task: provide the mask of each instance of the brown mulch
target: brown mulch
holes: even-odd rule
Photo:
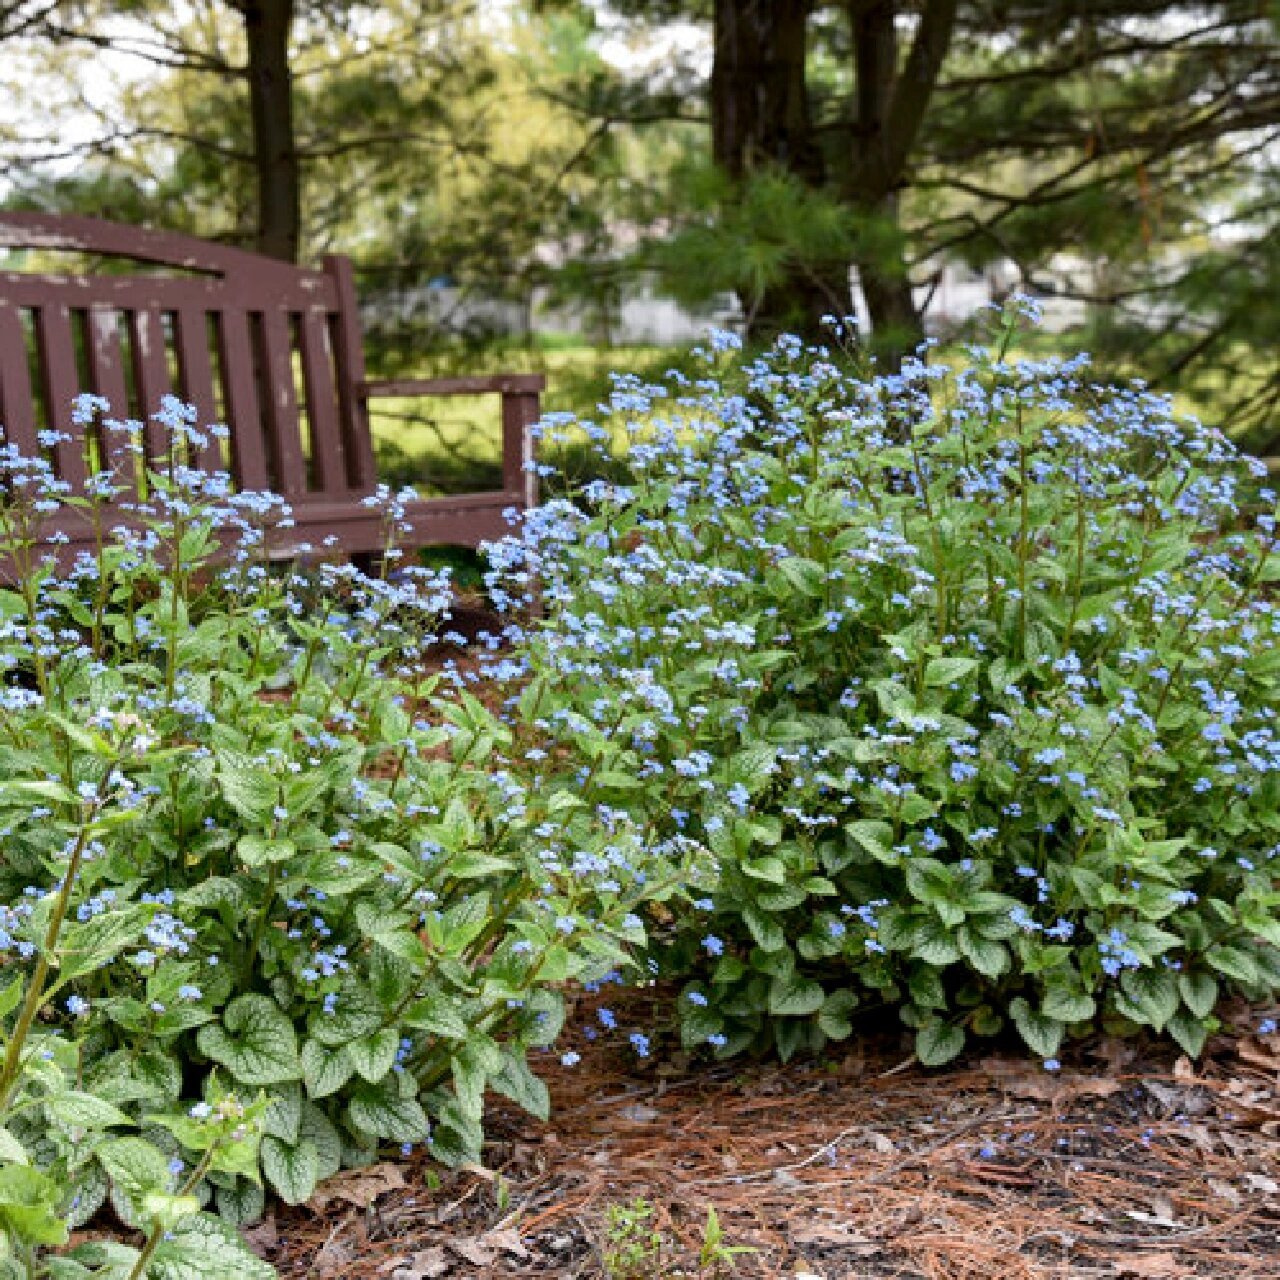
[[[1280,1268],[1280,1036],[1220,1035],[1198,1064],[1161,1049],[1107,1040],[1085,1045],[1052,1074],[1011,1051],[936,1072],[917,1067],[899,1033],[881,1029],[819,1060],[711,1067],[658,1056],[640,1061],[620,1031],[610,1041],[575,1038],[583,1061],[568,1069],[552,1054],[537,1063],[554,1096],[552,1121],[543,1125],[497,1099],[491,1112],[484,1170],[441,1174],[417,1159],[338,1177],[324,1203],[278,1213],[252,1235],[287,1280],[309,1277],[398,1280],[613,1276],[613,1280],[728,1275],[697,1263],[709,1206],[716,1210],[728,1244],[753,1250],[736,1256],[732,1274],[744,1277],[898,1278],[917,1280],[1085,1280],[1116,1278],[1275,1280]],[[609,1213],[640,1198],[653,1213],[643,1228],[662,1239],[633,1270],[605,1271],[601,1252],[610,1247]],[[623,1026],[627,1009],[654,994],[612,998]]]

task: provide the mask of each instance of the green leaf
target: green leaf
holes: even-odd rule
[[[776,568],[777,572],[792,590],[802,596],[817,597],[824,592],[826,580],[826,573],[822,566],[813,560],[797,556],[790,556],[778,562]]]
[[[1048,1017],[1067,1024],[1086,1022],[1095,1016],[1097,1007],[1094,997],[1078,988],[1063,986],[1052,986],[1046,990],[1042,1000],[1042,1012]]]
[[[194,1197],[165,1193],[153,1192],[142,1196],[140,1205],[141,1217],[151,1227],[169,1231],[182,1220],[199,1211],[201,1203]]]
[[[785,1064],[805,1044],[807,1032],[807,1024],[798,1020],[786,1019],[774,1021],[771,1025],[774,1042],[780,1059]]]
[[[1135,1011],[1142,1016],[1132,1019],[1150,1025],[1157,1030],[1163,1030],[1179,1007],[1181,997],[1176,972],[1166,969],[1145,968],[1123,972],[1120,978],[1121,991],[1131,1007],[1120,1009],[1127,1016],[1132,1017]]]
[[[532,1070],[524,1056],[508,1051],[504,1056],[502,1067],[498,1073],[490,1078],[491,1086],[540,1120],[546,1121],[550,1114],[550,1096],[546,1085]]]
[[[919,902],[935,906],[949,900],[956,891],[955,880],[949,868],[930,858],[913,857],[906,867],[905,878],[908,892],[912,898]]]
[[[179,1223],[158,1247],[147,1271],[147,1280],[275,1280],[275,1269],[251,1252],[241,1239],[235,1228],[206,1214],[199,1214]]]
[[[768,1000],[768,1012],[774,1016],[807,1016],[818,1011],[823,1005],[825,994],[820,984],[793,972],[788,975],[774,978],[770,985]]]
[[[219,1217],[236,1226],[245,1226],[259,1221],[265,1212],[265,1194],[263,1188],[243,1179],[237,1179],[232,1186],[216,1188],[215,1201]]]
[[[304,1103],[299,1137],[310,1142],[316,1148],[318,1181],[322,1181],[336,1174],[341,1168],[343,1147],[341,1135],[325,1113],[318,1107],[309,1103]]]
[[[15,973],[0,991],[0,1020],[16,1009],[21,1000],[24,990],[24,983],[21,976]]]
[[[846,836],[858,847],[879,861],[891,865],[897,865],[899,857],[893,850],[893,829],[889,823],[878,820],[861,819],[847,824],[845,828]]]
[[[304,1203],[313,1194],[318,1178],[318,1154],[314,1144],[304,1138],[291,1145],[271,1135],[262,1140],[260,1155],[263,1175],[268,1183],[287,1204],[296,1205]]]
[[[291,840],[279,838],[269,838],[253,834],[249,834],[241,837],[237,845],[237,851],[247,866],[254,868],[275,863],[288,862],[297,855],[297,845]]]
[[[22,779],[0,782],[0,802],[7,806],[29,806],[34,801],[47,801],[79,807],[82,803],[79,796],[61,783],[49,780]]]
[[[95,1155],[112,1182],[123,1189],[131,1200],[137,1200],[151,1192],[168,1192],[170,1183],[170,1175],[167,1158],[157,1147],[141,1138],[132,1136],[105,1141],[96,1148]]]
[[[1256,985],[1260,980],[1261,975],[1254,957],[1243,949],[1217,944],[1211,948],[1206,955],[1206,960],[1217,972],[1246,986]]]
[[[698,1005],[682,999],[680,1004],[681,1020],[681,1043],[686,1050],[696,1050],[704,1047],[710,1036],[722,1033],[724,1025],[723,1018],[713,1007]]]
[[[388,1074],[394,1064],[399,1045],[399,1032],[394,1028],[385,1028],[373,1035],[350,1043],[345,1048],[346,1054],[357,1072],[366,1080],[375,1084]]]
[[[68,1240],[68,1229],[58,1210],[63,1193],[55,1179],[23,1163],[0,1167],[0,1248],[6,1236],[31,1245],[62,1245]]]
[[[955,963],[960,958],[961,952],[955,940],[946,928],[936,921],[926,920],[919,923],[915,929],[912,937],[911,954],[917,958],[936,968],[942,968]]]
[[[336,1004],[332,1012],[317,1012],[310,1018],[309,1029],[312,1037],[322,1045],[340,1046],[374,1033],[379,1029],[386,1014],[374,996],[366,987],[350,982],[338,991]]]
[[[430,1127],[425,1111],[416,1099],[400,1097],[394,1087],[364,1085],[357,1088],[348,1108],[348,1117],[357,1128],[381,1140],[400,1143],[425,1141],[429,1136]]]
[[[28,1153],[20,1141],[6,1128],[0,1127],[0,1162],[25,1165],[30,1163]]]
[[[930,660],[925,667],[924,680],[926,687],[942,687],[958,681],[976,669],[979,665],[976,659],[961,657],[938,657]]]
[[[73,1090],[54,1095],[45,1104],[50,1115],[70,1129],[97,1131],[117,1126],[133,1124],[129,1116],[112,1104],[92,1094]]]
[[[776,952],[786,947],[786,937],[780,924],[770,916],[753,907],[744,907],[742,914],[743,920],[757,945],[766,952]]]
[[[1280,921],[1267,909],[1255,906],[1240,911],[1240,923],[1248,931],[1274,947],[1280,948]]]
[[[1185,1009],[1180,1009],[1169,1021],[1167,1029],[1182,1049],[1192,1058],[1198,1057],[1203,1049],[1208,1033],[1206,1024]]]
[[[990,979],[997,979],[1009,968],[1010,960],[1007,948],[1001,942],[988,939],[974,929],[963,927],[957,931],[955,939],[961,953],[977,972]]]
[[[429,996],[415,1003],[406,1013],[403,1020],[409,1026],[418,1030],[423,1030],[447,1040],[462,1041],[466,1039],[469,1029],[456,1004],[441,996]]]
[[[301,1062],[304,1083],[308,1096],[314,1099],[326,1098],[341,1089],[352,1076],[354,1068],[345,1048],[325,1046],[312,1038],[304,1042],[301,1053]]]
[[[302,1087],[296,1083],[286,1083],[273,1089],[268,1105],[262,1115],[262,1132],[289,1144],[297,1141],[302,1108]]]
[[[433,932],[433,940],[439,948],[451,955],[459,955],[482,932],[490,916],[490,900],[487,892],[472,895],[445,911],[438,922],[438,938]],[[428,930],[433,931],[429,921]]]
[[[756,904],[761,911],[776,912],[785,912],[800,906],[808,899],[808,891],[801,885],[786,885],[758,892]]]
[[[179,900],[183,905],[214,908],[224,906],[237,913],[243,910],[248,897],[245,885],[229,877],[213,876],[196,884],[179,895]]]
[[[202,1053],[226,1068],[239,1083],[247,1085],[272,1085],[301,1078],[302,1072],[294,1029],[289,1019],[272,1000],[260,994],[250,993],[235,998],[224,1010],[221,1024],[206,1025],[198,1032],[197,1043]]]
[[[64,981],[105,967],[122,951],[140,938],[158,909],[155,905],[138,903],[102,913],[83,923],[73,922],[64,926],[58,949],[60,976]]]
[[[1178,985],[1182,1000],[1191,1014],[1200,1019],[1207,1018],[1212,1012],[1217,1003],[1219,990],[1217,981],[1212,975],[1202,972],[1181,972],[1178,977]]]
[[[219,764],[218,778],[223,796],[250,829],[263,829],[272,826],[274,808],[282,801],[279,782],[275,775],[255,762],[252,757],[231,751],[219,751],[217,755]]]
[[[494,876],[504,876],[517,869],[517,864],[510,859],[472,851],[455,855],[449,859],[447,866],[448,874],[454,879],[463,880],[484,878]],[[601,773],[596,779],[603,784],[618,787],[632,787],[640,785],[634,776],[624,774],[619,781],[609,782],[607,773]]]
[[[924,1066],[941,1066],[951,1061],[959,1055],[965,1045],[965,1033],[962,1027],[935,1018],[927,1021],[917,1032],[915,1044],[917,1058]]]
[[[839,1041],[847,1038],[852,1032],[851,1013],[858,1003],[858,997],[851,989],[843,988],[830,993],[826,998],[818,1016],[818,1027],[832,1040]]]
[[[783,885],[786,881],[786,867],[782,859],[774,856],[769,856],[753,860],[745,858],[741,864],[743,873],[751,878],[779,885]]]
[[[1052,1058],[1060,1048],[1065,1028],[1062,1023],[1042,1012],[1034,1010],[1024,998],[1020,997],[1011,1002],[1009,1012],[1023,1039],[1032,1050],[1042,1058]]]

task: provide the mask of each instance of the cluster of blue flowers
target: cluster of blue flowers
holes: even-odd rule
[[[1265,584],[1277,579],[1275,497],[1225,436],[1186,419],[1141,385],[1107,386],[1090,379],[1088,359],[1007,360],[1008,330],[996,349],[974,348],[967,368],[910,360],[898,374],[861,378],[840,355],[786,337],[763,359],[724,363],[730,340],[713,341],[706,376],[650,386],[623,376],[594,423],[554,414],[543,421],[545,446],[585,441],[617,475],[619,440],[627,481],[597,481],[547,502],[493,553],[492,593],[514,616],[537,607],[541,619],[510,631],[518,646],[502,674],[537,693],[539,749],[573,760],[589,798],[627,809],[656,849],[677,835],[714,857],[720,882],[708,906],[688,908],[660,956],[669,973],[694,977],[681,1006],[687,1041],[731,1053],[764,1036],[786,1052],[849,1032],[853,1001],[895,999],[931,1061],[1010,1020],[1051,1061],[1066,1029],[1109,1013],[1168,1032],[1198,1052],[1222,985],[1260,994],[1280,984],[1273,884],[1280,788],[1280,611]],[[1209,859],[1201,850],[1229,838],[1233,859]]]

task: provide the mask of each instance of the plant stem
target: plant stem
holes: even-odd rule
[[[72,889],[78,876],[89,837],[90,821],[100,805],[114,765],[110,764],[107,768],[82,823],[57,895],[34,972],[0,1068],[0,1116],[6,1112],[16,1091],[25,1042],[37,1013],[44,1002],[51,957],[57,945],[68,908]]]

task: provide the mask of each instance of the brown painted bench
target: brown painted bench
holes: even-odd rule
[[[230,438],[210,441],[197,465],[230,472],[239,490],[270,490],[285,497],[294,509],[293,548],[331,538],[343,553],[375,553],[384,545],[380,514],[361,503],[377,486],[368,409],[370,398],[495,394],[501,397],[502,490],[420,500],[410,505],[411,542],[474,545],[509,531],[504,509],[529,507],[535,500],[530,427],[538,415],[542,377],[533,375],[367,381],[352,268],[346,257],[327,256],[319,272],[185,236],[80,217],[0,211],[0,249],[57,250],[119,258],[176,269],[184,274],[41,274],[0,271],[0,424],[5,442],[50,461],[60,479],[79,491],[86,479],[84,430],[71,424],[72,399],[86,390],[107,399],[116,417],[148,420],[167,393],[195,406],[200,424],[226,423]],[[97,444],[127,482],[134,462],[112,435]],[[57,521],[72,550],[90,540],[73,513]],[[44,450],[38,433],[49,426],[73,438]],[[149,426],[142,439],[149,459],[161,450],[160,432]]]

